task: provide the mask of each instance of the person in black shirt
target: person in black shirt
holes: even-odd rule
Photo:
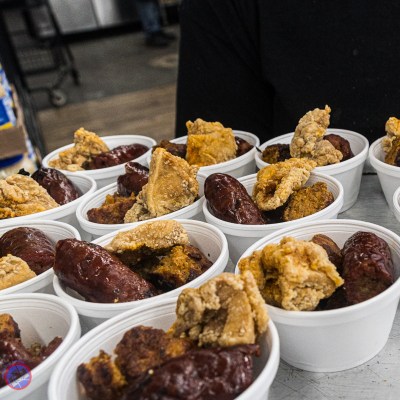
[[[347,0],[326,1],[310,0],[297,1],[283,0],[183,0],[180,12],[181,35],[177,99],[176,135],[186,135],[185,122],[199,117],[211,121],[217,121],[234,129],[250,131],[260,137],[261,143],[275,136],[294,131],[299,119],[308,111],[317,107],[322,109],[327,103],[332,109],[330,127],[354,130],[366,136],[371,142],[384,134],[385,121],[391,116],[400,116],[400,1]]]

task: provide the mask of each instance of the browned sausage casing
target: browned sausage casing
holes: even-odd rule
[[[323,137],[324,140],[328,140],[333,146],[343,154],[343,157],[341,161],[345,161],[353,157],[354,157],[354,155],[351,149],[350,144],[348,140],[338,135],[334,134],[328,134]]]
[[[73,239],[66,239],[58,242],[56,246],[56,253],[54,269],[55,273],[63,284],[79,293],[88,301],[103,303],[112,303],[138,300],[154,296],[158,293],[151,283],[148,282],[132,271],[120,261],[109,253],[101,246],[86,242]]]
[[[55,254],[55,246],[45,234],[40,229],[25,227],[21,227],[8,230],[0,239],[0,257],[6,256],[7,254],[11,254],[24,260],[34,272],[38,275],[53,267]]]
[[[254,146],[249,143],[245,140],[239,137],[235,136],[235,141],[237,146],[236,157],[238,157],[246,153],[251,150]]]
[[[393,263],[389,246],[385,241],[373,233],[360,231],[351,236],[345,243],[342,250],[343,258],[343,279],[346,281],[344,285],[347,299],[350,304],[356,304],[369,299],[377,295],[389,287],[394,281],[394,274]]]
[[[117,180],[118,184],[118,193],[122,196],[129,197],[133,192],[136,196],[140,192],[143,186],[148,182],[149,172],[148,168],[136,162],[130,162],[125,165],[126,174],[119,176]]]
[[[261,212],[256,205],[242,184],[235,178],[227,174],[215,173],[206,178],[204,189],[205,191],[205,196],[215,217],[229,222],[241,224],[264,224],[266,223]]]

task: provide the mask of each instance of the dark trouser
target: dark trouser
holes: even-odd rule
[[[143,31],[148,38],[152,34],[161,30],[160,19],[160,14],[158,2],[155,0],[135,0],[136,6],[142,25]]]

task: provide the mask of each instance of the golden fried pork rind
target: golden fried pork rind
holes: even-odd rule
[[[335,266],[331,263],[325,250],[320,246],[312,242],[299,240],[289,237],[284,237],[279,244],[267,244],[262,251],[257,251],[250,256],[240,260],[239,267],[241,273],[251,271],[256,277],[257,283],[266,303],[289,310],[300,311],[312,311],[318,306],[319,301],[332,295],[337,287],[341,286],[344,282],[338,273]]]
[[[30,269],[28,264],[23,260],[10,254],[0,258],[0,290],[5,289],[26,281],[36,276],[35,272]]]
[[[318,166],[328,165],[340,162],[344,155],[338,150],[327,140],[323,140],[326,130],[329,125],[330,115],[331,109],[327,104],[323,110],[317,108],[306,113],[299,121],[290,145],[290,153],[292,157],[303,158],[308,158],[316,161]]]
[[[10,176],[5,179],[0,180],[0,219],[18,217],[48,210],[59,206],[43,187],[38,184],[35,180],[27,176],[16,174]]]
[[[153,152],[151,160],[148,183],[144,185],[137,197],[137,201],[126,214],[124,219],[125,223],[140,221],[161,216],[176,211],[193,203],[197,197],[199,192],[199,185],[196,177],[198,168],[191,166],[182,158],[174,156],[162,148],[158,148]]]
[[[72,171],[84,170],[81,165],[85,162],[88,161],[93,157],[103,152],[109,151],[108,147],[101,138],[94,133],[86,130],[81,127],[74,134],[74,146],[66,150],[59,153],[59,158],[54,160],[49,161],[49,166],[53,168]]]
[[[254,344],[258,336],[267,330],[268,317],[261,294],[251,273],[245,273],[241,275],[236,275],[224,273],[207,282],[196,289],[190,288],[184,289],[178,298],[176,310],[176,320],[168,332],[174,336],[183,338],[187,337],[202,346],[218,346],[225,347],[243,344]]]
[[[385,162],[391,165],[400,166],[400,120],[394,117],[390,117],[386,123],[385,128],[386,132],[386,136],[383,138],[381,143],[383,151],[385,152]]]
[[[291,158],[289,160],[266,166],[257,173],[257,181],[253,189],[253,199],[260,210],[267,211],[273,210],[283,205],[288,199],[291,194],[302,187],[306,183],[309,178],[311,171],[316,165],[315,161],[305,159]]]
[[[207,122],[199,118],[193,122],[189,121],[186,124],[188,130],[187,147],[186,160],[191,165],[195,165],[199,167],[216,164],[236,158],[237,145],[235,139],[235,137],[231,128],[225,128],[220,122]]]

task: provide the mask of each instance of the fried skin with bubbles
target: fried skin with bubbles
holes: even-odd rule
[[[239,267],[241,273],[248,271],[256,271],[256,277],[259,288],[265,300],[268,304],[280,307],[287,310],[300,311],[312,311],[318,306],[320,300],[331,296],[337,288],[342,285],[344,281],[339,275],[335,266],[331,263],[325,250],[320,246],[312,242],[297,240],[290,237],[284,237],[279,244],[267,244],[262,251],[240,260]]]
[[[288,199],[291,194],[302,187],[306,183],[309,178],[311,170],[316,166],[315,161],[304,159],[293,158],[285,161],[266,166],[257,173],[257,181],[254,186],[252,196],[257,205],[260,210],[267,211],[273,210],[283,205]]]
[[[199,346],[209,346],[213,347],[220,346],[225,347],[243,344],[254,344],[258,336],[267,330],[268,318],[262,297],[257,288],[256,282],[251,274],[246,272],[242,275],[235,275],[227,273],[223,273],[205,283],[197,289],[189,288],[183,290],[178,298],[176,309],[176,320],[168,332],[175,337],[188,338],[198,343]]]
[[[302,188],[292,194],[289,199],[288,203],[283,213],[283,221],[292,221],[315,213],[322,210],[332,204],[334,200],[333,194],[329,191],[326,183],[322,182],[318,182],[310,186]]]
[[[386,123],[385,128],[386,132],[386,136],[382,140],[382,148],[385,153],[385,163],[396,166],[400,166],[400,120],[394,117],[390,117]]]
[[[10,254],[0,258],[0,290],[5,289],[26,281],[36,276],[35,272],[31,270],[26,262],[20,258]]]

